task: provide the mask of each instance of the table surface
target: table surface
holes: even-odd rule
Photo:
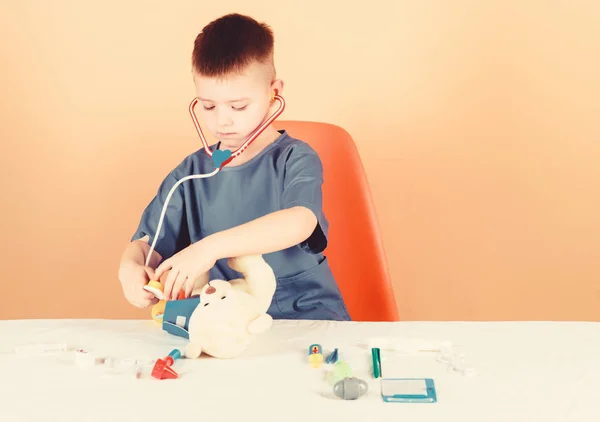
[[[168,354],[174,348],[183,348],[188,340],[167,334],[151,321],[128,320],[18,320],[0,322],[0,421],[168,421],[185,417],[201,420],[230,421],[239,419],[282,422],[315,420],[364,421],[589,421],[600,422],[600,323],[571,322],[385,322],[276,321],[271,331],[257,337],[244,355],[229,361],[204,357],[196,360],[180,359],[174,363],[180,378],[172,380],[157,380],[149,376],[151,364],[145,367],[141,379],[132,375],[131,359],[153,361]],[[369,340],[386,337],[397,341],[423,339],[433,342],[451,341],[455,350],[464,353],[466,363],[476,371],[476,376],[467,376],[451,371],[432,354],[400,356],[397,352],[382,363],[384,370],[393,366],[396,376],[434,378],[437,391],[438,403],[386,403],[381,399],[380,380],[372,377]],[[353,368],[354,375],[368,382],[369,392],[357,400],[348,401],[337,398],[324,378],[327,364],[315,369],[308,365],[308,346],[320,342],[325,352],[339,348],[339,357]],[[69,349],[83,348],[113,359],[113,367],[98,366],[84,370],[75,364],[74,351],[53,355],[33,356],[16,352],[14,348],[41,343],[66,343]]]

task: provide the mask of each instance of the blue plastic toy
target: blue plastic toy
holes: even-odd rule
[[[189,335],[188,331],[190,318],[200,302],[200,298],[197,296],[192,298],[170,301],[166,302],[163,318],[162,326],[163,330],[173,335],[189,339]]]

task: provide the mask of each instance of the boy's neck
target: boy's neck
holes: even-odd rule
[[[243,164],[247,162],[257,155],[265,148],[276,140],[281,135],[278,131],[273,125],[269,125],[247,148],[245,151],[236,158],[229,163],[228,166],[237,166]],[[223,145],[219,145],[219,149],[223,149]]]

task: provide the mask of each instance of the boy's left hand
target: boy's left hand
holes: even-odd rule
[[[164,297],[168,300],[176,300],[181,289],[184,289],[186,299],[190,296],[193,290],[195,282],[201,275],[209,271],[215,264],[217,259],[202,239],[184,249],[161,263],[157,268],[155,272],[155,279],[159,280],[165,271],[170,270],[169,274],[164,283]]]

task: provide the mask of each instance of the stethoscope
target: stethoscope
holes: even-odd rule
[[[212,177],[222,169],[227,164],[240,155],[284,110],[285,106],[285,100],[279,95],[272,95],[272,101],[278,100],[280,104],[277,110],[255,130],[243,144],[234,151],[228,150],[216,150],[213,152],[207,142],[194,111],[195,106],[199,101],[198,97],[194,98],[189,105],[189,111],[206,153],[212,158],[215,165],[215,170],[210,173],[190,175],[179,180],[171,189],[166,197],[153,241],[147,256],[145,265],[149,266],[150,259],[155,248],[162,226],[169,200],[176,189],[180,184],[188,180]]]
[[[189,110],[191,116],[206,153],[210,156],[218,169],[220,169],[242,153],[284,110],[285,106],[285,101],[281,96],[273,94],[272,101],[279,100],[280,104],[278,108],[265,122],[261,124],[247,140],[239,147],[235,151],[227,150],[218,150],[213,153],[208,144],[197,119],[194,109],[199,100],[197,97],[190,103]],[[223,151],[218,153],[217,151]]]

